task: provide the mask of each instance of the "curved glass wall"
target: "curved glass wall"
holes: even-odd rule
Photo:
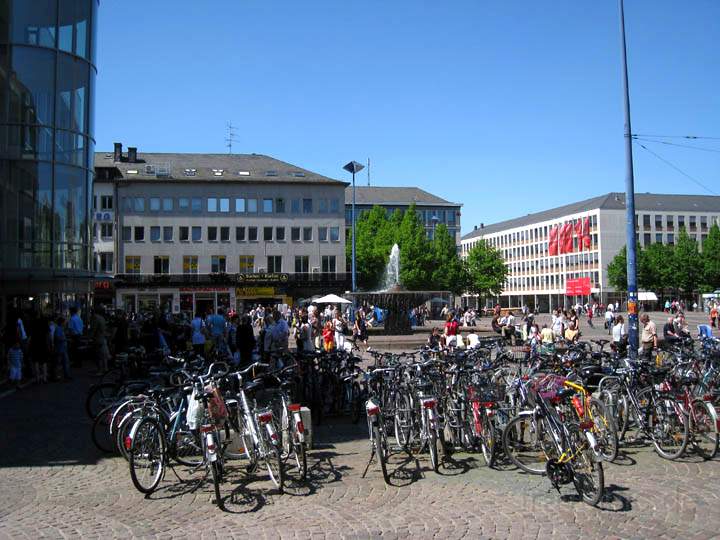
[[[0,0],[0,270],[7,276],[15,270],[20,274],[45,270],[73,277],[90,276],[92,265],[90,232],[94,142],[93,133],[93,105],[96,71],[95,62],[95,40],[98,0]]]

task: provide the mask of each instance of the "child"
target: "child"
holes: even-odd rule
[[[328,352],[332,351],[334,347],[334,335],[335,333],[332,321],[327,321],[322,332],[323,337],[324,351]]]
[[[20,386],[20,382],[22,378],[23,351],[18,340],[16,340],[14,345],[9,350],[7,355],[9,368],[9,378],[12,384],[14,383],[19,390]]]

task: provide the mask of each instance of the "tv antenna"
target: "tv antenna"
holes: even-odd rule
[[[227,122],[226,127],[226,132],[225,145],[228,149],[228,154],[232,154],[232,150],[233,142],[237,142],[236,133],[236,128],[232,124],[232,122]]]

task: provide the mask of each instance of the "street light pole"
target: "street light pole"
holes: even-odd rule
[[[619,0],[619,9],[622,61],[622,77],[624,104],[624,117],[625,121],[624,128],[626,172],[625,184],[626,192],[626,238],[628,309],[628,326],[629,354],[631,358],[635,358],[639,345],[638,333],[637,282],[636,253],[635,227],[636,223],[634,193],[634,181],[629,91],[624,13],[624,0]]]
[[[352,292],[356,292],[356,222],[355,205],[356,201],[355,178],[355,174],[363,169],[363,165],[355,161],[351,161],[342,168],[345,170],[352,173],[352,206],[351,210],[352,230],[351,266],[352,280]]]

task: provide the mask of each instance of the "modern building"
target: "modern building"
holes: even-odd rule
[[[74,302],[87,303],[93,278],[91,259],[90,222],[90,205],[93,177],[93,118],[96,70],[95,46],[96,42],[98,0],[9,0],[0,3],[0,217],[0,301],[3,320],[9,308],[45,308],[62,309]]]
[[[371,210],[375,206],[380,206],[386,209],[389,215],[396,210],[405,210],[414,203],[424,224],[429,238],[433,237],[435,227],[439,224],[445,224],[458,243],[460,242],[460,221],[462,204],[450,202],[416,187],[357,186],[355,190],[356,204],[356,218],[360,217],[361,213]],[[352,187],[347,187],[345,193],[345,221],[348,231],[352,225]]]
[[[559,306],[567,306],[584,299],[566,294],[578,278],[590,278],[591,295],[603,302],[622,300],[620,291],[615,291],[608,283],[607,265],[626,243],[626,218],[625,197],[624,193],[610,193],[601,196],[490,225],[479,225],[461,239],[461,252],[464,257],[482,239],[501,251],[508,269],[508,277],[499,300],[504,307],[519,307],[525,304],[543,311]],[[658,242],[672,245],[682,227],[702,246],[711,225],[720,222],[720,196],[654,194],[635,194],[636,224],[636,240],[643,246]],[[568,223],[584,223],[587,217],[589,248],[583,243],[581,251],[577,236],[573,231],[571,250],[550,256],[549,244],[552,228]],[[477,300],[466,296],[465,301],[472,304]]]
[[[113,153],[95,153],[94,226],[97,270],[107,273],[107,279],[97,281],[96,294],[129,311],[158,308],[189,313],[222,307],[241,310],[249,304],[292,304],[299,299],[330,292],[341,293],[351,288],[346,270],[345,237],[342,202],[347,184],[267,156],[256,154],[197,154],[141,153],[131,147],[124,153],[121,144],[116,143]]]

